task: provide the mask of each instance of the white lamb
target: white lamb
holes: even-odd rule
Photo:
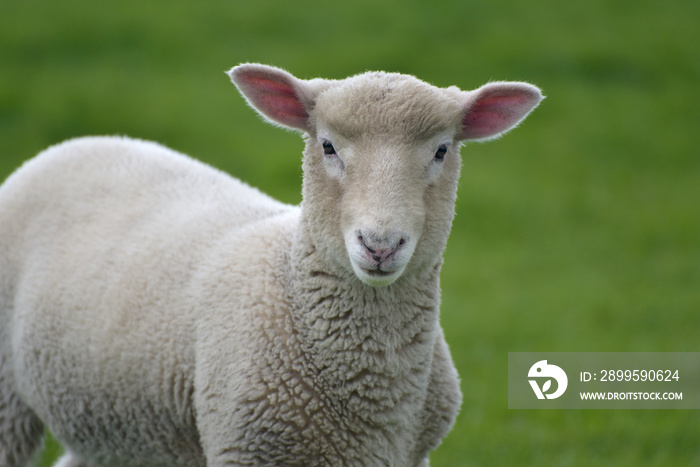
[[[453,216],[462,141],[494,138],[519,123],[542,99],[539,89],[524,83],[491,83],[471,92],[433,87],[411,76],[371,72],[340,80],[301,80],[277,68],[248,64],[233,68],[229,75],[250,104],[271,122],[305,132],[303,201],[300,207],[287,206],[225,174],[154,143],[115,137],[83,138],[56,145],[25,164],[0,187],[0,466],[22,466],[41,442],[44,424],[68,448],[60,466],[103,466],[348,465],[427,466],[429,454],[452,427],[461,401],[458,378],[439,324],[439,271]],[[266,158],[262,142],[257,159]]]

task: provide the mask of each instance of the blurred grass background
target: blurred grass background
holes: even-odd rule
[[[700,2],[688,0],[590,0],[585,2],[476,0],[431,2],[426,0],[329,2],[262,0],[257,2],[113,1],[0,1],[0,180],[44,147],[70,137],[88,134],[123,134],[156,140],[216,166],[289,203],[300,202],[300,155],[303,144],[297,135],[267,126],[246,106],[223,72],[239,62],[255,61],[284,67],[298,76],[339,78],[369,69],[406,72],[437,85],[471,89],[491,80],[526,80],[542,87],[548,98],[522,126],[499,141],[463,148],[464,164],[455,222],[442,275],[442,322],[463,382],[464,406],[454,429],[432,457],[432,466],[568,465],[700,466],[700,422],[695,411],[516,411],[507,409],[507,353],[517,351],[699,351],[700,319],[700,28]],[[60,448],[51,441],[36,465],[49,465]]]

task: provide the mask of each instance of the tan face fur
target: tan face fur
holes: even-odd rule
[[[360,280],[372,286],[388,285],[400,277],[413,262],[437,261],[449,231],[460,164],[458,148],[461,144],[455,140],[461,109],[455,100],[443,95],[442,91],[410,77],[377,73],[343,81],[341,85],[329,88],[318,96],[311,120],[313,127],[307,143],[306,156],[314,176],[313,187],[324,192],[323,199],[316,199],[314,204],[333,205],[339,212],[336,239],[329,247],[329,252],[339,264],[353,271]],[[421,241],[426,230],[431,235],[430,242]],[[337,238],[338,234],[343,238],[342,247]]]

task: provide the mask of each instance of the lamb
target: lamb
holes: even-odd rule
[[[303,132],[306,142],[303,161],[303,201],[300,206],[288,206],[221,172],[157,144],[123,137],[86,137],[53,146],[19,168],[0,188],[0,467],[25,465],[47,428],[68,448],[57,466],[116,466],[345,465],[427,466],[429,454],[453,426],[461,401],[458,377],[439,324],[439,272],[454,213],[462,141],[493,139],[518,124],[543,98],[538,88],[521,82],[494,82],[470,92],[432,86],[409,75],[371,71],[342,80],[301,80],[280,69],[257,64],[235,66],[228,74],[248,103],[271,123]]]

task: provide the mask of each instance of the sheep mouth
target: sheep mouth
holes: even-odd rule
[[[382,270],[378,264],[373,267],[367,268],[353,262],[353,269],[357,277],[366,284],[375,287],[381,287],[386,286],[394,282],[403,272],[403,268],[395,269],[387,271],[388,270]]]
[[[374,269],[361,268],[363,272],[364,272],[369,275],[375,277],[385,277],[393,275],[397,271],[384,271],[378,268]]]

